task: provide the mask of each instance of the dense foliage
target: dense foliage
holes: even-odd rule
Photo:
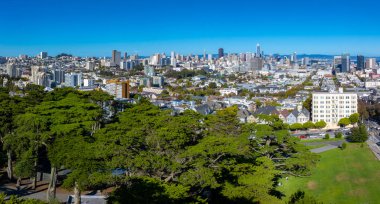
[[[368,140],[368,136],[367,127],[366,129],[365,125],[360,125],[357,127],[355,127],[351,129],[352,134],[348,136],[348,140],[352,142],[364,142]]]
[[[206,76],[207,74],[208,73],[203,70],[194,70],[184,69],[180,71],[178,71],[170,70],[165,73],[165,76],[171,78],[181,79],[193,77],[199,75],[204,75]]]
[[[33,199],[21,199],[11,195],[9,199],[5,198],[8,197],[4,194],[0,194],[0,204],[46,204],[45,202]]]
[[[186,111],[178,115],[173,115],[171,111],[162,110],[143,99],[119,113],[112,108],[111,98],[101,92],[82,93],[71,89],[56,89],[52,92],[46,93],[36,87],[31,87],[26,97],[10,97],[6,91],[0,92],[1,114],[0,121],[3,150],[11,156],[7,158],[10,171],[15,173],[11,178],[31,177],[36,182],[36,173],[50,168],[51,176],[48,192],[48,200],[54,200],[57,180],[56,173],[59,168],[67,168],[72,172],[64,179],[63,186],[74,190],[76,198],[79,198],[81,190],[100,190],[110,187],[116,188],[107,201],[111,203],[229,203],[280,203],[283,195],[275,187],[280,177],[289,175],[300,176],[308,176],[319,157],[300,144],[298,138],[290,136],[288,128],[278,117],[268,116],[260,117],[267,124],[241,124],[237,116],[238,107],[232,107],[221,110],[212,115],[204,116],[192,111]]]

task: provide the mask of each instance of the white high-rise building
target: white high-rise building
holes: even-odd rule
[[[376,68],[377,64],[376,62],[376,58],[368,58],[366,61],[366,68],[371,69]]]
[[[35,84],[37,84],[38,76],[38,75],[40,68],[39,66],[32,66],[31,69],[31,81]]]
[[[86,62],[86,69],[90,71],[93,71],[95,67],[95,63],[91,61],[87,61],[89,62]]]
[[[93,87],[95,82],[95,80],[90,78],[91,79],[85,78],[87,79],[83,79],[83,86],[86,87]]]
[[[39,56],[37,56],[41,59],[44,59],[48,57],[48,53],[46,52],[40,52]]]
[[[9,77],[16,77],[17,73],[16,72],[16,68],[14,64],[12,63],[8,63],[10,64],[7,64],[6,70]]]
[[[177,62],[175,55],[175,52],[172,51],[171,54],[171,66],[176,67],[177,65],[176,66]]]
[[[312,94],[312,120],[314,123],[320,121],[325,121],[329,125],[334,126],[338,124],[339,120],[343,118],[348,118],[352,114],[357,113],[358,107],[358,97],[356,93],[343,92],[343,88],[339,88],[339,92],[316,92]]]
[[[80,73],[66,73],[65,76],[65,86],[68,87],[78,87],[76,86],[82,87],[82,74]]]
[[[297,57],[297,53],[295,51],[291,56],[291,63],[296,64],[298,61]]]
[[[208,61],[210,61],[211,63],[212,59],[212,54],[208,54]]]

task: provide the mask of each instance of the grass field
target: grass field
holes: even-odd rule
[[[321,155],[321,159],[316,168],[312,172],[312,176],[307,178],[299,178],[291,177],[287,180],[283,179],[282,184],[278,189],[288,197],[299,189],[315,197],[324,203],[339,204],[341,203],[346,204],[350,203],[355,204],[365,204],[380,203],[380,161],[377,160],[365,143],[363,148],[358,144],[349,144],[346,150],[335,149],[319,154]]]

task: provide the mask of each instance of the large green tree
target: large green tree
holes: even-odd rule
[[[367,129],[365,125],[360,125],[357,127],[355,127],[351,129],[352,134],[347,137],[349,141],[354,142],[364,142],[368,140],[368,134]]]
[[[21,114],[23,114],[28,107],[32,107],[37,104],[43,99],[44,93],[38,85],[35,89],[26,89],[30,86],[28,86],[24,91],[25,96],[23,97],[16,95],[13,96],[9,95],[9,89],[1,88],[0,91],[0,141],[2,146],[2,149],[6,151],[7,157],[7,168],[8,178],[11,179],[13,178],[13,160],[15,156],[11,145],[5,143],[6,137],[11,137],[15,134],[16,128],[16,121],[17,123],[16,117]]]
[[[237,117],[237,107],[232,107],[219,111],[215,114],[204,117],[190,111],[172,117],[170,112],[160,110],[156,107],[144,102],[120,114],[116,123],[109,124],[95,134],[96,141],[102,146],[99,156],[105,158],[107,171],[102,175],[94,175],[92,179],[103,182],[107,185],[121,185],[109,199],[113,202],[120,201],[125,193],[134,194],[127,199],[133,202],[180,202],[253,202],[276,203],[281,201],[273,194],[276,177],[283,175],[293,175],[300,176],[309,175],[310,169],[319,157],[309,152],[303,145],[298,144],[298,139],[291,136],[286,129],[281,129],[284,125],[273,123],[266,125],[241,125]],[[109,176],[114,169],[123,169],[124,174],[117,177]],[[144,186],[144,192],[150,192],[144,197],[138,196]]]
[[[19,116],[18,130],[16,136],[24,139],[24,141],[31,141],[23,148],[30,149],[34,149],[34,158],[39,158],[38,149],[44,149],[48,151],[48,155],[51,167],[51,178],[48,191],[48,199],[51,200],[55,197],[55,188],[57,168],[62,167],[69,168],[74,172],[68,177],[76,181],[78,185],[71,185],[71,187],[82,187],[81,178],[75,173],[79,171],[83,173],[81,166],[77,166],[75,156],[71,155],[77,155],[78,151],[87,147],[86,143],[80,141],[90,140],[94,132],[99,126],[99,122],[102,115],[101,108],[96,104],[91,102],[88,97],[85,97],[81,94],[71,89],[57,89],[51,93],[49,93],[42,103],[32,108],[29,108],[25,114]],[[82,157],[78,157],[77,160],[83,159]]]
[[[351,124],[353,125],[359,122],[360,117],[358,113],[355,113],[351,115],[350,114],[349,119]]]
[[[338,121],[338,125],[344,127],[349,125],[351,121],[350,120],[349,118],[343,118]]]
[[[325,121],[321,120],[315,123],[315,127],[319,129],[325,128],[327,125],[327,123]]]

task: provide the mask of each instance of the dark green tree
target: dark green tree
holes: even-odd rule
[[[355,127],[351,129],[352,134],[348,136],[347,139],[351,142],[352,142],[362,143],[368,140],[368,134],[367,129],[365,125],[360,125],[357,127]]]
[[[311,114],[312,110],[312,97],[311,95],[303,102],[302,106],[303,104],[303,108],[307,109]]]

